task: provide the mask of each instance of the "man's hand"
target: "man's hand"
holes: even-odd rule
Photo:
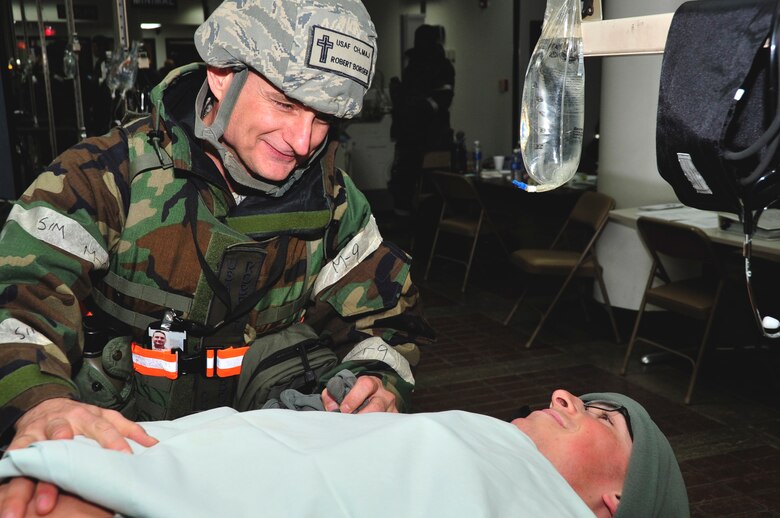
[[[87,502],[75,496],[67,494],[63,494],[58,498],[56,506],[52,512],[47,514],[48,518],[70,518],[74,517],[85,518],[110,518],[114,516],[114,513],[96,505]],[[40,516],[31,503],[26,509],[25,518],[36,518]],[[8,491],[9,484],[2,484],[0,487],[0,501],[3,501]]]
[[[384,412],[398,413],[395,394],[389,391],[384,388],[380,378],[373,376],[362,376],[357,378],[357,382],[347,394],[340,405],[334,400],[326,390],[323,391],[322,396],[323,405],[327,411],[334,411],[338,410],[343,413],[351,413],[356,409],[362,405],[365,400],[369,403],[357,413]]]
[[[8,448],[9,451],[24,448],[37,441],[56,439],[72,439],[77,433],[94,439],[104,448],[131,453],[132,451],[126,439],[131,439],[145,447],[157,444],[157,440],[147,434],[140,425],[127,419],[117,411],[109,410],[64,398],[56,398],[41,402],[26,413],[16,422],[16,433]],[[10,481],[0,504],[0,515],[4,518],[20,518],[24,516],[28,505],[34,498],[34,511],[40,515],[50,514],[57,502],[58,488],[54,485],[25,478],[17,478]]]

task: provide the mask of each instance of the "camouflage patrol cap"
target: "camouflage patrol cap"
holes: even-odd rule
[[[359,0],[225,0],[196,31],[194,39],[197,50],[206,63],[220,68],[248,66],[258,72],[288,96],[315,110],[338,117],[351,118],[360,112],[364,95],[371,84],[376,62],[376,31],[367,11]]]

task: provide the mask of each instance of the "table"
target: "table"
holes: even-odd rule
[[[702,210],[677,204],[663,204],[650,206],[619,209],[611,211],[610,220],[636,229],[636,219],[644,216],[690,224],[703,230],[714,243],[741,248],[744,243],[744,235],[735,232],[719,229],[717,212]],[[768,259],[780,261],[780,239],[763,239],[754,237],[752,241],[752,250],[754,255]]]
[[[512,184],[507,174],[499,177],[472,177],[475,185],[493,220],[504,237],[510,249],[523,248],[548,248],[559,231],[582,193],[594,187],[575,187],[564,185],[557,189],[545,192],[527,192]]]
[[[735,251],[743,246],[744,238],[742,234],[719,229],[716,212],[697,209],[676,203],[649,206],[626,208],[610,211],[610,222],[605,229],[597,245],[596,250],[603,267],[605,283],[613,306],[627,309],[636,310],[641,302],[651,262],[650,257],[643,245],[636,230],[636,220],[643,216],[682,222],[694,225],[702,229],[714,243],[727,247]],[[774,261],[780,261],[780,240],[772,240],[753,238],[753,256]],[[596,289],[594,294],[598,300],[603,300]]]

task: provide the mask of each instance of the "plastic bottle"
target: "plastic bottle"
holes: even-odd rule
[[[521,151],[527,172],[539,184],[532,190],[541,191],[550,190],[567,182],[576,174],[582,147],[584,112],[584,70],[581,28],[580,0],[548,0],[541,36],[534,50],[526,73],[522,98],[520,132]]]
[[[514,148],[512,152],[512,159],[510,167],[512,174],[512,180],[525,181],[524,168],[521,150],[518,142],[518,147]]]
[[[479,140],[474,140],[473,159],[473,173],[477,175],[481,174],[482,168],[482,154]]]
[[[463,131],[458,131],[456,134],[456,139],[454,144],[452,162],[452,171],[458,173],[467,173],[467,151],[465,141],[465,135]]]

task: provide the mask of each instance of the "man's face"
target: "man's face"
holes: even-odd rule
[[[329,123],[321,114],[288,98],[260,75],[253,71],[248,74],[246,82],[241,90],[223,137],[224,142],[231,147],[243,162],[248,171],[266,180],[279,181],[286,179],[297,166],[306,162],[323,142],[328,133]]]
[[[582,498],[589,504],[589,499],[601,499],[601,489],[596,489],[616,482],[621,489],[626,474],[631,452],[632,443],[624,417],[618,413],[585,408],[581,400],[563,389],[553,392],[550,408],[534,412],[527,417],[514,420],[513,424],[531,438],[539,450],[556,468]]]
[[[152,340],[152,344],[154,349],[165,349],[166,339],[166,335],[162,332],[157,332],[153,333]]]

